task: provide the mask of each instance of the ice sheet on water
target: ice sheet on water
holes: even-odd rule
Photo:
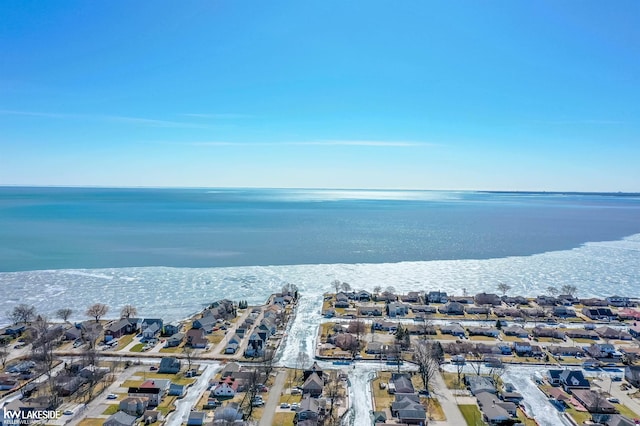
[[[74,319],[82,319],[84,310],[92,303],[101,302],[111,306],[111,316],[116,316],[123,305],[132,304],[137,307],[141,316],[163,317],[167,321],[182,319],[200,310],[208,303],[221,298],[237,300],[246,299],[250,303],[263,303],[271,292],[279,291],[286,282],[296,284],[304,297],[299,309],[303,314],[319,318],[319,307],[323,292],[332,290],[331,282],[336,279],[350,283],[352,287],[372,290],[374,286],[392,286],[402,292],[419,289],[439,289],[454,294],[461,294],[463,287],[469,293],[494,290],[497,281],[511,284],[513,294],[533,295],[543,292],[549,286],[576,285],[580,296],[606,296],[613,292],[626,295],[637,295],[640,284],[640,234],[617,241],[598,243],[588,243],[572,250],[550,252],[529,256],[479,260],[461,260],[372,264],[344,264],[209,268],[172,268],[162,267],[122,268],[87,270],[59,270],[0,273],[0,286],[5,297],[5,313],[18,303],[34,304],[40,312],[52,317],[58,308],[69,307],[75,310]],[[294,329],[293,333],[306,333],[310,331]],[[0,322],[6,323],[8,319],[2,318]]]

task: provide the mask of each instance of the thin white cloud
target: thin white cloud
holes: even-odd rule
[[[181,116],[197,118],[208,119],[231,119],[246,118],[251,116],[243,114],[227,113],[182,113]]]
[[[0,115],[12,115],[49,118],[62,119],[88,120],[111,121],[134,124],[144,125],[152,127],[172,127],[195,128],[206,128],[202,125],[188,122],[152,119],[139,117],[113,115],[91,114],[78,114],[58,113],[40,112],[11,110],[0,110]]]
[[[438,144],[424,142],[408,141],[384,141],[362,140],[327,140],[323,141],[308,141],[286,142],[240,142],[216,141],[174,142],[177,144],[195,146],[236,146],[240,147],[253,146],[341,146],[376,147],[411,147],[438,146]],[[155,142],[158,143],[166,143],[173,144],[172,142]]]
[[[623,124],[626,122],[618,120],[596,119],[585,119],[581,120],[538,120],[534,122],[541,124],[562,125],[614,125]]]

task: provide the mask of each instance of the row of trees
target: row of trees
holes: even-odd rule
[[[559,288],[561,289],[551,286],[547,287],[547,291],[551,296],[555,296],[559,294],[566,294],[572,296],[576,295],[577,290],[577,286],[568,284]],[[347,292],[353,290],[350,284],[346,282],[342,282],[339,280],[334,280],[332,283],[336,293],[343,291]],[[497,285],[497,289],[505,296],[513,287],[507,283],[501,282]],[[378,285],[373,288],[373,291],[376,296],[383,291],[383,287]],[[395,293],[396,289],[392,286],[385,287],[383,292],[391,293]],[[466,296],[467,290],[463,289],[464,296]]]
[[[6,314],[7,318],[14,324],[30,324],[39,318],[36,309],[33,305],[23,304],[19,304]],[[87,308],[85,315],[92,318],[97,322],[109,312],[109,306],[101,303],[96,303]],[[135,317],[137,314],[137,308],[128,304],[123,307],[120,312],[120,318],[126,318]],[[62,308],[57,310],[55,314],[56,318],[66,322],[73,315],[74,311],[69,308]]]

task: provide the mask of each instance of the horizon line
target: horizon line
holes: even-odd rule
[[[321,191],[325,190],[340,191],[369,191],[373,192],[388,191],[401,192],[399,191],[422,192],[455,192],[509,194],[586,194],[633,195],[640,196],[640,192],[628,191],[587,191],[565,190],[518,190],[474,189],[434,189],[402,188],[366,188],[344,187],[289,187],[245,186],[168,186],[136,185],[127,186],[111,185],[78,185],[66,184],[54,185],[32,184],[4,184],[0,183],[0,188],[47,188],[90,189],[224,189],[249,189],[272,190],[314,190]]]

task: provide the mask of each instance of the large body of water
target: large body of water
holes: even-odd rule
[[[51,316],[62,306],[74,309],[74,319],[84,319],[84,308],[98,301],[111,306],[111,316],[116,316],[123,305],[134,304],[142,317],[161,317],[168,321],[185,318],[220,297],[260,303],[286,283],[296,283],[302,293],[296,317],[279,354],[279,363],[293,367],[300,351],[313,357],[323,292],[331,290],[333,280],[347,281],[355,288],[394,287],[399,291],[440,289],[456,295],[494,290],[499,282],[511,284],[513,294],[534,295],[545,291],[548,286],[576,285],[580,296],[640,295],[640,195],[380,191],[144,189],[0,188],[0,287],[4,310],[0,315],[0,325],[8,321],[1,316],[19,303],[34,304],[40,313]],[[347,422],[357,426],[369,424],[370,401],[367,382],[379,365],[363,365],[349,371],[355,407]],[[563,423],[542,394],[536,394],[527,370],[509,369],[509,378],[522,393],[532,394],[527,401],[540,424],[549,426]]]
[[[455,293],[494,290],[497,282],[508,282],[516,293],[534,295],[552,285],[575,284],[581,295],[603,295],[615,292],[638,296],[640,287],[640,195],[606,194],[483,193],[477,192],[213,189],[127,189],[3,187],[0,191],[0,283],[6,310],[18,303],[30,303],[49,314],[59,307],[73,306],[78,316],[88,304],[100,301],[111,305],[114,316],[126,302],[136,305],[142,315],[163,315],[170,319],[180,319],[200,309],[206,302],[224,297],[260,302],[287,282],[295,283],[312,299],[329,289],[334,278],[362,288],[395,286],[398,290],[440,289]]]

